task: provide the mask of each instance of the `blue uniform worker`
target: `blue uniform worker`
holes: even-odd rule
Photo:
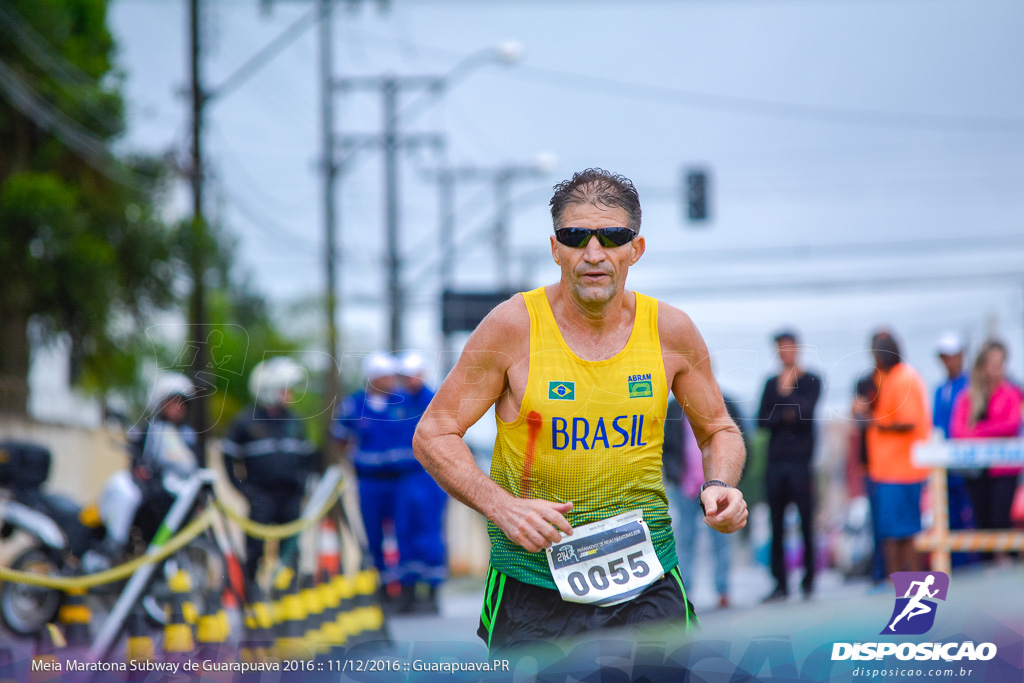
[[[935,390],[933,405],[933,426],[941,430],[945,438],[950,438],[950,423],[954,404],[960,393],[966,389],[969,383],[968,375],[963,370],[963,364],[965,345],[960,335],[955,332],[944,332],[936,342],[936,352],[947,373],[947,380]],[[976,529],[976,523],[966,480],[962,471],[947,470],[947,489],[949,508],[949,525],[952,530]],[[958,567],[976,562],[978,558],[977,553],[951,553],[952,567]]]
[[[397,387],[397,361],[387,354],[375,353],[364,362],[366,387],[343,400],[332,428],[332,435],[350,449],[350,457],[357,474],[361,513],[371,556],[384,584],[401,579],[405,573],[404,564],[412,554],[407,516],[398,514],[401,478],[407,473],[422,469],[414,457],[404,424],[408,417],[409,400]],[[394,567],[386,567],[383,545],[385,520],[394,522],[400,562]]]
[[[402,607],[407,611],[438,613],[437,588],[447,576],[447,563],[443,524],[448,496],[428,473],[417,462],[417,467],[409,470],[402,476],[397,514],[408,521],[402,526],[409,534],[407,545],[411,551],[404,564],[405,573],[401,580],[405,597]],[[419,421],[435,393],[424,383],[424,375],[427,369],[425,356],[416,351],[409,351],[402,356],[399,370],[408,402],[408,419],[402,422],[402,441],[411,447],[414,432]],[[418,596],[415,590],[416,583],[424,583],[428,588],[426,595]]]

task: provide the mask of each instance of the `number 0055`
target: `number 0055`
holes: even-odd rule
[[[576,595],[581,597],[586,595],[590,592],[592,587],[598,590],[607,590],[612,583],[623,586],[630,582],[630,571],[634,577],[641,578],[648,575],[650,571],[649,565],[640,559],[644,552],[637,552],[627,556],[625,559],[621,558],[609,562],[606,566],[596,565],[590,568],[585,575],[580,571],[575,571],[569,574],[568,581],[571,588]],[[628,563],[629,571],[622,565]]]

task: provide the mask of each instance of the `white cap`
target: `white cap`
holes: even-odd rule
[[[157,376],[153,384],[148,404],[148,409],[151,413],[155,414],[170,397],[175,396],[190,397],[194,392],[194,387],[189,378],[182,374],[173,372],[161,372]]]
[[[939,354],[950,356],[956,355],[964,351],[964,346],[963,341],[960,335],[953,331],[947,331],[940,336],[936,343],[936,349]]]
[[[375,352],[365,359],[363,365],[363,373],[366,378],[370,380],[374,380],[383,377],[396,374],[398,370],[398,361],[392,356],[382,352]]]
[[[411,350],[403,353],[400,359],[399,373],[408,376],[422,376],[427,370],[427,360],[424,354],[415,350]]]
[[[254,368],[249,379],[249,386],[250,392],[258,404],[266,406],[279,404],[281,392],[292,387],[306,377],[306,370],[290,358],[280,356],[263,361]]]

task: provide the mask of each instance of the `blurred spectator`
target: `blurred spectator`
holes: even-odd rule
[[[921,530],[920,497],[927,470],[915,466],[910,458],[914,443],[929,437],[931,426],[924,383],[916,371],[902,360],[898,343],[889,332],[874,335],[871,348],[876,367],[875,380],[877,394],[872,406],[871,421],[867,430],[868,468],[873,490],[872,509],[883,545],[887,575],[897,571],[915,571],[920,569],[920,558],[913,546],[913,536]]]
[[[405,573],[401,578],[403,598],[399,611],[438,614],[437,589],[447,576],[446,545],[444,540],[443,525],[447,495],[417,461],[415,467],[403,473],[400,481],[396,512],[397,518],[404,521],[395,525],[408,531],[409,537],[404,544],[410,554],[403,562]],[[408,402],[406,418],[401,424],[402,445],[410,448],[417,424],[435,394],[423,381],[427,366],[425,357],[419,351],[409,351],[401,356],[399,374]],[[426,593],[422,594],[416,588],[419,583],[425,584]]]
[[[964,370],[964,344],[959,334],[951,331],[942,334],[937,341],[936,348],[937,354],[947,373],[947,380],[935,390],[933,406],[933,426],[940,431],[943,437],[950,438],[950,422],[955,401],[967,385],[968,377]],[[950,470],[947,472],[948,514],[950,528],[954,530],[973,529],[975,525],[973,509],[965,478],[961,472]],[[952,566],[961,566],[977,560],[976,553],[952,553]]]
[[[951,437],[950,428],[950,422],[955,401],[962,390],[967,386],[968,377],[963,368],[964,364],[964,343],[958,334],[954,332],[945,332],[937,341],[936,350],[940,360],[947,372],[947,380],[936,389],[934,399],[933,425],[942,431],[942,435],[947,438]]]
[[[315,446],[307,439],[304,422],[290,411],[288,406],[292,401],[292,388],[306,377],[306,370],[290,359],[277,356],[262,362],[253,369],[249,379],[249,388],[256,405],[242,409],[231,425],[222,444],[227,469],[232,482],[249,503],[251,520],[264,524],[282,524],[299,519],[306,481],[309,474],[320,468]],[[246,579],[254,582],[264,550],[264,540],[249,536],[246,540]],[[285,563],[298,563],[297,535],[281,541],[279,556]]]
[[[969,386],[956,400],[951,421],[951,433],[954,438],[987,438],[1014,437],[1020,435],[1022,422],[1022,396],[1019,388],[1007,380],[1005,374],[1006,348],[1001,342],[990,340],[981,346],[971,372]],[[1018,480],[1022,471],[1021,467],[993,467],[967,482],[973,503],[978,529],[1007,529],[1011,526],[1010,511]]]
[[[871,507],[870,521],[872,530],[873,546],[870,574],[873,583],[880,584],[885,578],[885,562],[883,552],[883,541],[879,532],[878,515],[874,508],[874,485],[868,473],[867,438],[867,431],[874,403],[877,397],[877,388],[874,375],[874,370],[860,377],[855,386],[854,399],[852,410],[858,435],[858,453],[867,496]]]
[[[804,596],[809,597],[813,593],[815,574],[815,537],[813,527],[814,503],[814,482],[811,465],[815,444],[814,413],[821,391],[820,377],[801,369],[797,363],[798,350],[796,333],[785,329],[774,337],[782,367],[780,373],[766,381],[761,401],[758,418],[759,425],[770,432],[765,480],[772,527],[771,567],[776,586],[766,600],[779,600],[789,596],[784,554],[785,512],[789,503],[795,503],[800,516],[803,545],[804,574],[801,585]]]
[[[187,402],[194,392],[194,386],[188,378],[178,373],[161,372],[153,382],[147,407],[147,417],[126,433],[131,460],[130,470],[117,472],[105,482],[101,499],[101,510],[107,525],[107,533],[101,549],[108,558],[116,562],[128,548],[132,527],[137,530],[142,540],[147,543],[152,539],[174,501],[174,494],[165,484],[165,478],[170,477],[168,484],[175,485],[173,479],[183,479],[192,475],[202,462],[202,455],[197,450],[196,433],[187,423]]]
[[[665,489],[672,513],[680,574],[686,591],[692,590],[694,558],[701,529],[710,529],[703,522],[704,515],[699,504],[700,488],[704,482],[703,457],[691,427],[680,405],[674,398],[670,398],[667,410],[663,450],[663,472]],[[729,578],[731,562],[731,535],[710,533],[714,567],[714,581],[720,609],[729,606]],[[730,415],[744,434],[741,417],[734,403],[726,399],[725,404]]]

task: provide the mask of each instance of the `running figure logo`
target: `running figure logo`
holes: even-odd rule
[[[949,576],[941,572],[896,572],[891,575],[897,595],[892,615],[881,634],[920,635],[931,629],[934,623],[937,605],[932,599],[945,600],[949,585]]]

